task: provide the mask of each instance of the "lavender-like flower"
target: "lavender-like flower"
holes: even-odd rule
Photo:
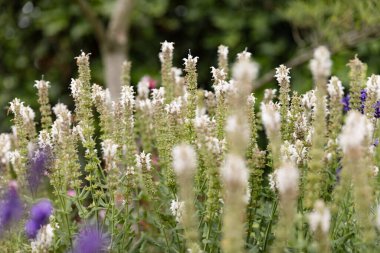
[[[350,95],[348,94],[342,98],[341,102],[343,105],[343,109],[346,113],[347,112],[351,110],[350,103]],[[361,97],[360,95],[361,103],[360,112],[363,113],[364,113],[365,103],[367,99],[367,93],[366,89],[362,89],[361,92]],[[380,118],[380,101],[377,101],[373,106],[374,109],[375,107],[374,117],[376,118]]]
[[[27,222],[25,226],[25,231],[27,235],[30,239],[34,239],[36,236],[38,232],[41,227],[48,224],[49,222],[49,218],[53,211],[53,207],[50,201],[50,200],[45,199],[40,201],[33,206],[30,213],[30,218]]]
[[[4,229],[5,229],[9,228],[12,223],[16,222],[20,219],[23,212],[22,202],[21,201],[17,190],[17,186],[16,182],[12,181],[11,180],[8,190],[3,198],[0,203],[0,233],[2,233]]]
[[[32,158],[30,159],[27,178],[30,191],[34,194],[36,193],[46,171],[47,170],[50,163],[51,155],[51,151],[50,147],[46,146],[45,148],[41,148],[35,151]]]
[[[109,245],[109,237],[95,226],[93,225],[87,225],[81,229],[79,233],[76,237],[74,246],[73,253],[103,253],[107,252],[107,249]]]

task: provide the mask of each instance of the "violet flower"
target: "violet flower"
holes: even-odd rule
[[[76,237],[74,246],[73,253],[106,253],[108,250],[109,243],[109,239],[107,235],[105,234],[94,225],[87,225],[81,229],[79,233]]]
[[[51,151],[49,147],[45,147],[47,148],[41,148],[35,151],[32,158],[30,159],[27,178],[30,191],[34,194],[36,193],[45,173],[47,170],[50,163],[51,155]]]
[[[341,103],[342,103],[344,112],[347,112],[351,110],[350,103],[350,95],[348,94],[342,98]],[[364,113],[365,104],[367,97],[367,92],[364,88],[363,90],[362,88],[360,98],[361,99],[361,103],[360,112],[363,113]],[[374,110],[375,108],[374,117],[376,118],[380,118],[380,101],[377,101],[373,106]]]
[[[53,211],[53,207],[50,201],[50,200],[45,199],[47,200],[42,200],[35,204],[32,208],[30,214],[30,218],[27,222],[25,226],[25,231],[27,235],[30,239],[34,239],[37,235],[39,229],[43,226],[49,223],[49,218]]]
[[[23,207],[17,189],[17,183],[13,181],[11,182],[10,182],[8,190],[5,194],[3,198],[0,203],[0,234],[5,229],[10,227],[13,222],[17,222],[21,218],[23,211]]]

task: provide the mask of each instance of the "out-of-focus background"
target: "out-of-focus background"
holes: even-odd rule
[[[380,1],[376,0],[353,1],[347,0],[184,0],[63,0],[59,1],[45,0],[0,0],[0,131],[9,130],[8,103],[17,96],[38,111],[36,91],[33,87],[34,80],[43,78],[51,82],[51,100],[53,104],[59,101],[72,105],[72,100],[69,95],[69,80],[76,75],[75,57],[82,51],[91,53],[92,82],[104,85],[107,83],[104,69],[105,58],[114,52],[123,52],[121,57],[132,61],[132,84],[135,85],[142,76],[148,75],[160,82],[160,65],[158,57],[161,42],[165,40],[175,42],[174,66],[182,67],[184,57],[190,52],[195,56],[199,56],[199,87],[209,89],[211,81],[210,66],[216,66],[217,45],[224,44],[230,48],[230,63],[234,60],[237,53],[247,48],[260,66],[257,95],[261,96],[263,89],[277,86],[270,71],[283,62],[292,67],[291,78],[293,89],[303,92],[312,88],[312,79],[308,69],[308,62],[313,48],[319,45],[327,45],[333,53],[333,74],[341,78],[347,87],[347,61],[357,54],[361,60],[368,63],[368,74],[380,72]]]

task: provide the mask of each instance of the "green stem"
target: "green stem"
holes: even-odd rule
[[[265,234],[264,240],[263,251],[264,252],[265,252],[268,242],[269,236],[269,232],[270,234],[272,224],[277,207],[278,203],[278,199],[276,198],[273,203],[272,206],[272,210],[269,223],[268,224]]]

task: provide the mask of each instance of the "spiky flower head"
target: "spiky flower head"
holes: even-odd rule
[[[310,62],[310,68],[314,78],[316,79],[322,77],[327,78],[331,73],[332,62],[330,57],[330,53],[327,47],[323,46],[322,46],[315,48],[313,58]]]
[[[76,236],[74,244],[73,253],[104,253],[108,252],[108,248],[110,241],[108,236],[94,225],[87,225],[80,229],[80,233]]]
[[[232,71],[232,75],[235,80],[240,81],[238,80],[243,80],[250,83],[251,82],[257,78],[259,71],[259,67],[258,63],[253,61],[248,57],[244,57],[242,56],[233,66]]]
[[[276,133],[279,131],[281,122],[281,117],[279,112],[274,103],[271,102],[266,104],[265,103],[261,103],[262,121],[267,133]]]
[[[373,126],[366,117],[366,116],[357,111],[350,111],[347,116],[346,122],[343,127],[342,132],[339,138],[339,142],[342,149],[344,153],[360,149],[364,142],[365,138],[371,138],[373,130]]]
[[[211,67],[211,72],[213,79],[216,82],[214,83],[218,83],[226,79],[227,75],[227,74],[223,69],[219,69],[214,67]]]
[[[133,107],[135,104],[134,91],[132,86],[122,86],[121,90],[121,94],[120,101],[121,104],[124,108],[129,107]]]
[[[218,48],[218,54],[224,58],[225,59],[227,59],[229,51],[228,47],[224,46],[225,45],[220,45]]]
[[[161,52],[163,53],[167,53],[171,55],[173,54],[174,46],[174,42],[167,42],[165,39],[165,41],[161,43]]]
[[[187,174],[191,174],[196,170],[197,164],[197,157],[196,153],[194,149],[191,145],[185,144],[181,144],[174,146],[174,147],[172,151],[173,162],[173,166],[174,170],[177,175]]]
[[[290,74],[290,68],[288,68],[284,65],[281,64],[277,69],[276,67],[275,77],[278,83],[280,84],[285,81],[285,82],[289,83],[290,81],[290,77],[289,72]]]
[[[50,83],[49,81],[41,80],[36,80],[34,86],[34,87],[38,89],[38,90],[47,89],[50,87]]]
[[[200,57],[194,57],[190,54],[189,53],[187,58],[183,58],[184,63],[185,67],[185,69],[188,73],[189,72],[193,70],[196,69],[196,65],[199,58]]]
[[[151,169],[151,154],[149,153],[145,153],[144,151],[139,154],[136,154],[136,164],[137,168],[141,169],[144,168],[148,170],[149,172]]]
[[[330,97],[335,97],[339,98],[343,97],[344,92],[344,88],[341,81],[336,76],[332,76],[329,81],[327,85],[327,91]]]
[[[327,208],[322,200],[317,200],[314,206],[314,210],[309,214],[308,218],[311,231],[314,232],[318,230],[316,229],[321,229],[322,232],[327,234],[329,230],[330,224],[330,219],[331,217],[329,209]]]

